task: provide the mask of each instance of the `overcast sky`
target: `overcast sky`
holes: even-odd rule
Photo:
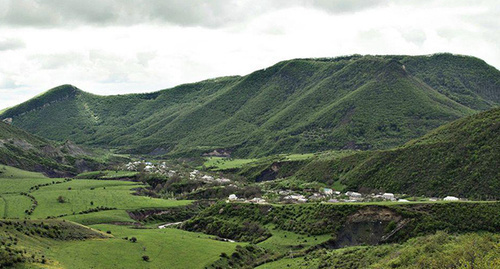
[[[477,56],[500,70],[500,5],[497,0],[420,0],[416,1],[398,0],[244,0],[235,1],[221,0],[37,0],[0,0],[0,109],[17,104],[60,84],[72,84],[85,91],[105,95],[155,91],[181,84],[227,75],[244,75],[286,59],[310,57],[330,57],[353,54],[407,54],[414,55],[447,52]]]

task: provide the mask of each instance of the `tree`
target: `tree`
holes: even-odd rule
[[[150,260],[150,257],[146,255],[142,256],[142,259],[147,262],[148,261]]]
[[[59,196],[57,199],[58,202],[61,203],[65,203],[66,202],[66,198],[62,196]]]
[[[136,243],[137,242],[137,238],[135,237],[131,237],[130,240],[132,243]]]

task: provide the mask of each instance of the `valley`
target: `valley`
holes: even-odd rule
[[[247,75],[212,79],[151,93],[102,96],[91,94],[71,85],[59,86],[0,113],[0,268],[500,268],[500,89],[500,72],[478,58],[444,53],[425,56],[357,55],[333,58],[299,59],[284,61]]]

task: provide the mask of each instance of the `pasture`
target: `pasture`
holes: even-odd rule
[[[173,268],[203,268],[217,260],[222,252],[232,253],[238,243],[224,242],[213,240],[211,236],[174,229],[136,229],[127,227],[111,225],[95,225],[90,227],[105,232],[110,231],[114,237],[109,239],[61,242],[51,247],[47,252],[49,257],[57,261],[62,268]],[[141,258],[145,255],[149,256],[150,260],[146,262]],[[133,236],[137,239],[136,243],[129,241]]]

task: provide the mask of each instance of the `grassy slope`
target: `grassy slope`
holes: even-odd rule
[[[51,248],[49,255],[59,262],[63,268],[175,268],[202,268],[218,259],[218,255],[223,252],[232,253],[237,244],[217,241],[211,239],[206,235],[187,232],[175,229],[134,229],[120,226],[106,225],[97,225],[91,227],[104,231],[111,231],[115,238],[104,240],[100,240],[63,242]],[[137,243],[131,243],[122,237],[137,237]],[[150,258],[150,262],[144,262],[141,257],[147,254]]]
[[[125,211],[146,208],[164,208],[189,204],[192,201],[166,200],[132,195],[132,189],[143,186],[137,183],[124,181],[88,180],[74,180],[65,182],[61,179],[48,178],[38,173],[29,172],[6,166],[0,166],[0,206],[2,206],[0,218],[43,218],[50,216],[68,215],[66,219],[85,224],[90,224],[120,222],[133,222]],[[21,192],[29,193],[39,202],[32,215],[27,215],[24,211],[30,208],[33,202],[29,197],[20,194]],[[80,215],[79,212],[98,207],[116,208],[116,210],[96,212]],[[61,204],[57,200],[59,196],[63,196],[67,202]],[[31,188],[41,184],[49,186],[41,186],[37,189]]]
[[[498,108],[474,116],[458,120],[435,130],[423,137],[394,150],[377,152],[345,175],[343,182],[352,188],[362,186],[383,189],[394,192],[403,192],[420,195],[435,196],[453,195],[462,197],[487,198],[500,198],[500,172],[498,168],[500,162],[500,109]]]
[[[234,149],[233,154],[241,156],[259,156],[284,152],[310,152],[335,148],[385,148],[401,144],[449,121],[493,106],[499,102],[500,72],[477,58],[450,55],[429,56],[357,56],[328,59],[307,59],[286,61],[243,77],[226,77],[181,86],[149,94],[110,96],[97,96],[80,91],[71,86],[62,86],[32,100],[5,111],[0,117],[14,117],[14,124],[46,137],[58,140],[70,139],[77,142],[118,147],[144,153],[156,149],[160,154],[198,153],[221,147]]]
[[[78,172],[78,168],[73,165],[78,161],[88,167],[99,167],[99,163],[91,157],[91,153],[69,142],[58,144],[27,132],[15,126],[10,125],[0,121],[0,164],[4,164],[27,170],[42,172],[52,176],[63,176]]]
[[[500,267],[500,251],[498,244],[499,236],[494,234],[480,234],[452,235],[441,232],[436,234],[412,239],[402,244],[397,244],[366,247],[352,247],[344,249],[312,252],[308,257],[286,258],[257,267],[263,269],[283,268],[287,267],[294,268],[316,268],[320,267],[343,268],[467,268],[471,267],[485,269]]]

